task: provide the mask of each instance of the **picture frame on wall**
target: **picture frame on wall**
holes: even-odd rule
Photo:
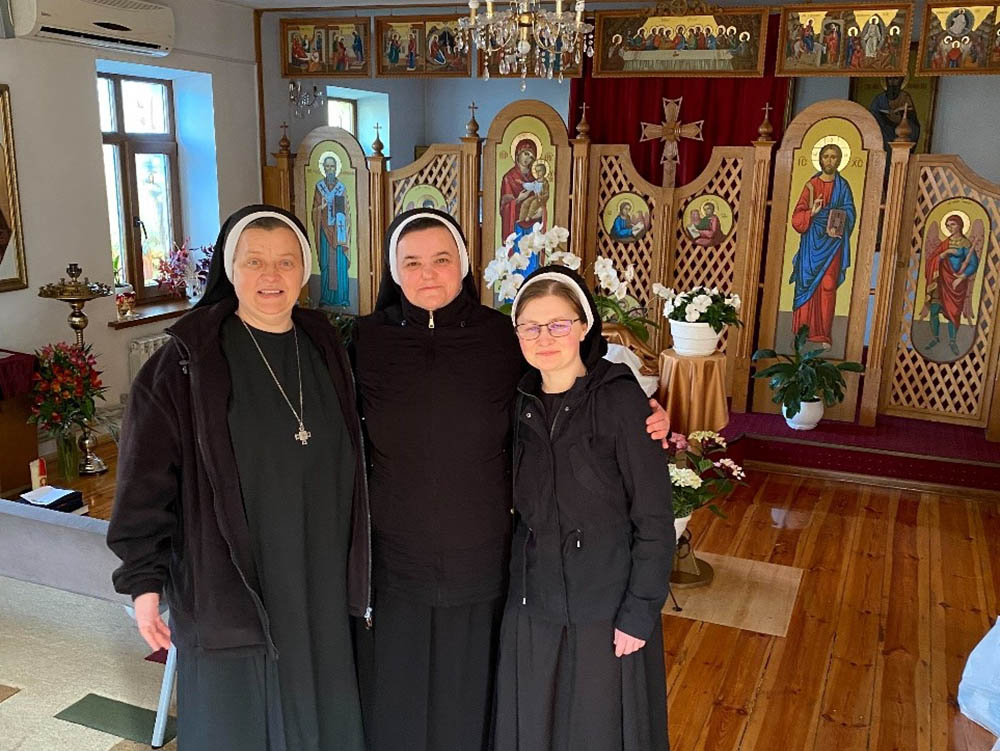
[[[880,77],[905,75],[912,27],[912,5],[908,3],[889,3],[882,5],[862,4],[806,5],[785,6],[781,8],[776,76],[821,76]]]
[[[710,13],[688,12],[676,15],[646,15],[637,10],[619,11],[601,11],[596,14],[595,51],[593,62],[594,78],[623,77],[759,77],[763,75],[767,33],[768,7],[734,9],[728,8]]]
[[[977,5],[963,6],[952,3],[928,3],[925,7],[918,57],[917,76],[934,76],[1000,73],[1000,26],[996,5]]]
[[[12,122],[10,88],[5,84],[0,84],[0,292],[24,289],[28,286],[22,225],[21,220]]]
[[[376,19],[376,77],[469,77],[471,73],[470,51],[468,47],[460,49],[458,44],[459,32],[458,21],[462,16],[454,14],[435,16],[394,16]]]
[[[346,78],[371,77],[371,42],[369,18],[280,18],[280,33],[282,64],[282,76],[296,78],[307,77]]]
[[[881,126],[886,144],[895,139],[895,127],[899,123],[904,103],[909,105],[908,116],[912,130],[916,136],[913,154],[931,153],[933,126],[938,83],[938,78],[931,76],[915,76],[919,60],[918,42],[911,42],[907,75],[903,77],[875,78],[851,78],[849,99],[869,109]]]

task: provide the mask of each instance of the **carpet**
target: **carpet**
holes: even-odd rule
[[[67,721],[122,738],[139,742],[145,742],[150,740],[156,712],[95,694],[89,693],[80,700],[55,715],[57,719]],[[171,716],[167,721],[165,740],[172,740],[176,734],[175,722]]]
[[[682,612],[676,612],[669,597],[662,610],[663,614],[782,637],[786,635],[804,570],[798,568],[697,551],[696,555],[714,567],[714,579],[708,586],[674,591]]]

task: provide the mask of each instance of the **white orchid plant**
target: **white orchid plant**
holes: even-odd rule
[[[566,249],[569,237],[568,229],[556,225],[543,233],[540,224],[536,224],[533,232],[522,237],[515,252],[513,234],[507,237],[504,244],[496,249],[495,257],[486,267],[484,277],[488,285],[504,303],[500,309],[509,312],[510,304],[525,278],[524,270],[528,267],[531,253],[541,253],[547,264],[558,264],[575,271],[580,271],[583,259]],[[621,275],[609,258],[598,257],[594,264],[594,271],[597,282],[594,298],[601,320],[622,324],[645,343],[649,337],[648,326],[656,326],[655,322],[645,318],[643,309],[637,298],[629,293],[636,276],[634,268],[630,264]]]
[[[717,287],[709,288],[702,286],[697,286],[686,292],[678,292],[657,283],[653,285],[653,293],[663,300],[663,316],[669,320],[693,323],[708,323],[719,334],[726,325],[742,326],[739,316],[741,301],[739,294],[725,295]]]

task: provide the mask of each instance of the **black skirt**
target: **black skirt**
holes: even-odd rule
[[[532,617],[513,604],[504,612],[498,670],[495,751],[663,751],[668,751],[665,668],[658,628],[647,645],[637,652],[621,658],[615,657],[613,641],[614,625],[610,620],[567,627]]]
[[[378,591],[375,628],[356,632],[362,701],[369,751],[479,751],[490,747],[497,648],[504,599],[500,598],[481,603],[449,607],[436,607],[406,599],[390,591]]]

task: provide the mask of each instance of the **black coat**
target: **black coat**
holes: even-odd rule
[[[359,321],[353,345],[357,381],[370,458],[370,486],[374,539],[376,606],[378,590],[387,588],[423,603],[440,606],[470,604],[504,595],[511,529],[510,446],[512,405],[524,364],[509,317],[481,305],[467,285],[454,301],[434,312],[432,329],[428,312],[400,297]]]
[[[173,639],[185,647],[219,649],[266,645],[273,651],[253,558],[234,452],[228,431],[227,408],[231,388],[229,370],[220,342],[221,323],[236,310],[236,297],[226,297],[219,302],[194,309],[167,331],[173,338],[143,366],[132,386],[122,430],[115,501],[107,543],[123,562],[112,577],[117,591],[135,596],[149,592],[163,593],[170,607]],[[291,317],[322,354],[328,366],[357,458],[348,567],[348,606],[354,616],[370,615],[370,553],[368,505],[362,441],[349,363],[335,330],[322,313],[295,308]]]
[[[649,639],[667,595],[675,538],[668,468],[662,448],[645,433],[648,402],[628,367],[598,359],[564,396],[554,423],[538,397],[540,376],[536,370],[526,375],[519,386],[514,468],[514,505],[516,513],[508,607],[524,607],[534,616],[568,625],[611,619],[620,630],[639,639]]]

